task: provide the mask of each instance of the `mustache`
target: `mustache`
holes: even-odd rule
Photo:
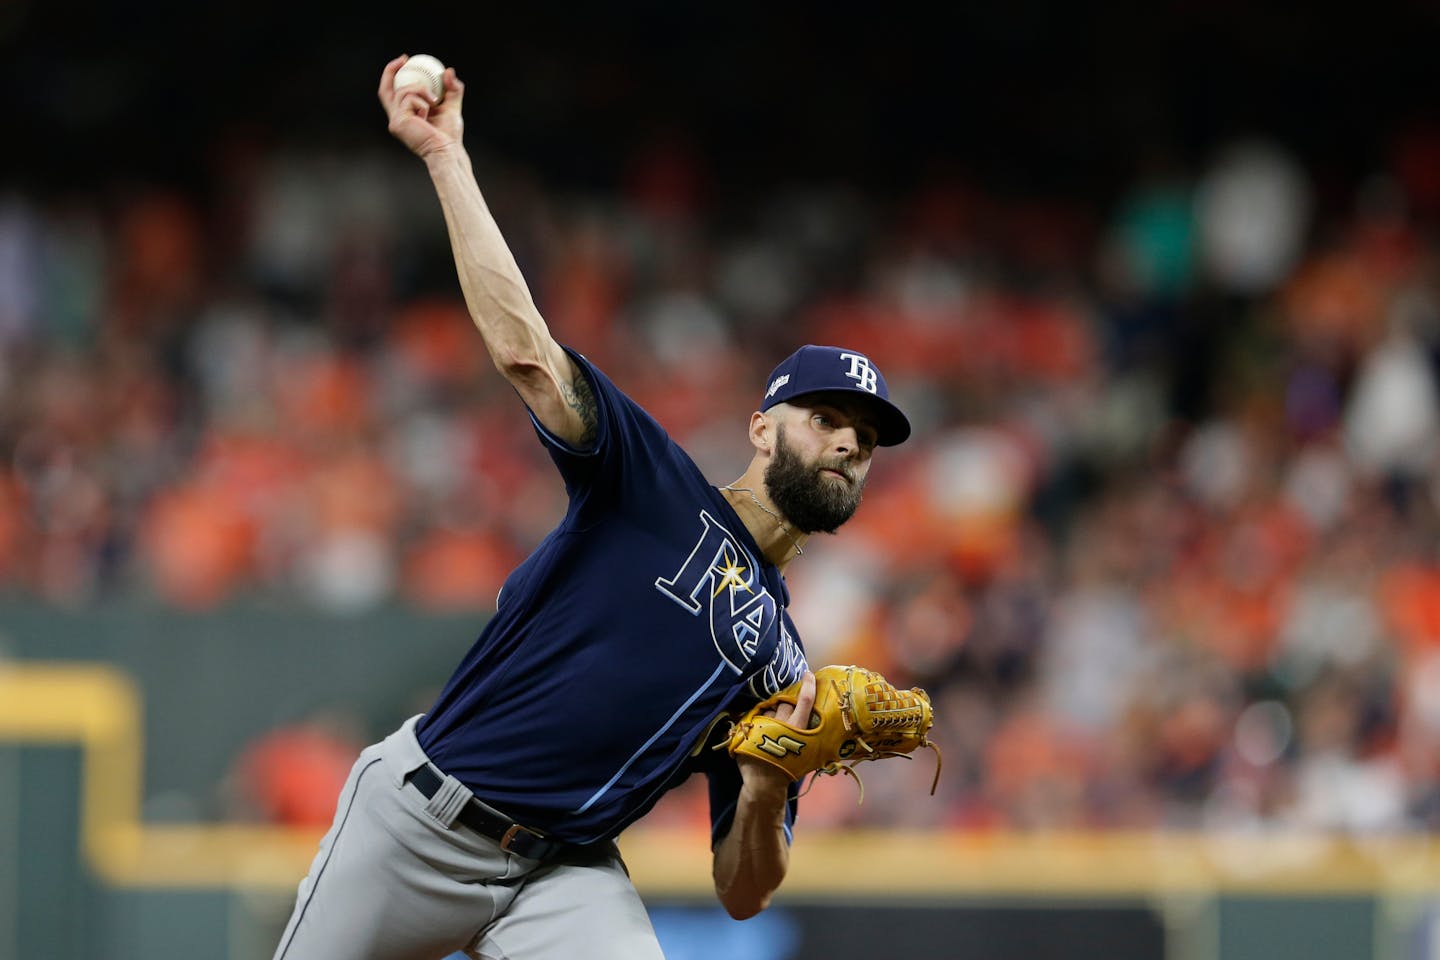
[[[826,470],[830,470],[841,474],[849,483],[854,484],[857,478],[853,469],[846,461],[835,461],[830,463],[821,463],[816,465],[815,470],[816,474]]]

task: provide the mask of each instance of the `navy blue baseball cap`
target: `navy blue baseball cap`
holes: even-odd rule
[[[762,412],[780,403],[792,401],[804,395],[819,392],[839,392],[855,394],[867,402],[877,430],[877,444],[881,446],[897,446],[909,437],[912,427],[903,412],[889,400],[888,386],[878,367],[864,355],[856,351],[832,346],[805,345],[781,362],[770,375],[761,407]]]

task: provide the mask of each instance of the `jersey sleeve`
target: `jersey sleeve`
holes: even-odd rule
[[[571,503],[571,522],[594,515],[626,496],[644,497],[650,493],[643,485],[664,483],[664,466],[673,460],[673,441],[663,427],[581,354],[565,346],[566,351],[590,385],[596,401],[596,435],[590,447],[582,449],[569,444],[547,430],[531,412],[532,425],[564,480]]]

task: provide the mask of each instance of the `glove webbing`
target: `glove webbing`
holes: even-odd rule
[[[879,728],[906,727],[917,727],[923,721],[924,709],[914,691],[901,691],[882,680],[868,684],[863,691],[867,708],[866,712],[871,717],[873,726]],[[842,713],[848,729],[852,729],[853,696],[851,691],[843,691],[840,695]]]
[[[887,682],[882,680],[868,684],[864,690],[871,726],[877,729],[887,729],[899,727],[919,727],[925,712],[912,691],[902,692]],[[857,737],[856,742],[870,755],[857,758],[846,763],[835,761],[813,772],[808,783],[799,795],[803,797],[812,788],[818,776],[847,774],[856,780],[859,794],[858,804],[863,804],[864,782],[852,767],[859,762],[894,757],[913,759],[909,754],[892,751],[878,751],[862,737]],[[852,690],[839,690],[839,681],[831,681],[837,689],[841,718],[846,730],[857,730]],[[934,796],[943,764],[943,757],[937,745],[922,736],[920,745],[935,751],[937,763],[930,793]]]

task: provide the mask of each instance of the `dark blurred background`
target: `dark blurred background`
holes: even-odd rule
[[[1334,189],[1384,163],[1398,136],[1436,118],[1435,7],[1427,3],[1293,5],[1235,2],[1082,5],[1035,2],[881,10],[866,4],[507,4],[438,5],[223,3],[45,3],[9,0],[0,14],[5,76],[12,104],[3,171],[22,184],[90,189],[118,180],[213,185],[216,146],[232,140],[369,143],[383,138],[372,93],[375,67],[397,52],[428,50],[465,71],[472,136],[555,183],[613,190],[638,150],[660,138],[675,138],[705,156],[726,193],[836,175],[891,194],[939,171],[967,171],[991,189],[1060,194],[1100,204],[1156,155],[1195,165],[1220,141],[1261,131],[1303,154]]]

